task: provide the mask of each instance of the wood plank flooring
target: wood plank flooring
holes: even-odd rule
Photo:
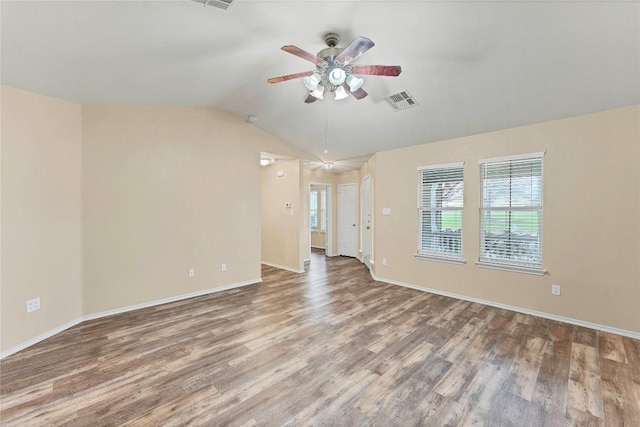
[[[640,426],[640,341],[472,303],[376,282],[357,260],[342,257],[328,258],[314,252],[306,273],[300,275],[264,266],[264,283],[86,322],[0,361],[0,422],[7,426],[116,426],[251,425],[280,426],[322,425],[343,426],[478,426]]]

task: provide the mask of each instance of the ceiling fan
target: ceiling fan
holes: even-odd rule
[[[355,60],[375,45],[370,39],[360,36],[345,48],[336,47],[341,37],[335,33],[329,33],[325,35],[324,40],[328,47],[322,50],[316,55],[312,54],[292,45],[284,45],[281,49],[285,51],[315,64],[316,70],[280,76],[268,79],[268,83],[277,83],[298,78],[303,78],[303,83],[310,92],[306,98],[304,103],[311,103],[323,98],[326,90],[334,94],[336,100],[347,98],[349,93],[359,100],[367,96],[367,92],[361,87],[365,80],[356,76],[356,74],[366,75],[397,76],[401,73],[401,66],[369,65],[350,65]]]

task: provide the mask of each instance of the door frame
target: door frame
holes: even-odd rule
[[[327,224],[325,232],[325,256],[334,256],[333,251],[333,226],[332,191],[332,184],[324,182],[309,182],[307,188],[307,195],[306,193],[308,209],[307,216],[308,240],[309,244],[308,251],[309,252],[307,258],[310,259],[311,245],[311,230],[309,218],[310,218],[310,207],[308,202],[312,186],[325,186],[327,207],[325,209]]]
[[[373,202],[372,197],[373,193],[372,189],[373,185],[373,179],[370,175],[366,175],[362,180],[360,191],[360,217],[361,221],[360,234],[360,245],[361,261],[371,270],[373,263],[374,265],[373,256],[373,223],[374,225],[373,216]],[[366,232],[367,223],[365,216],[368,212],[369,239],[368,256],[365,256],[364,236]],[[365,208],[365,199],[364,195],[365,187],[365,181],[367,182],[368,188],[368,206]]]

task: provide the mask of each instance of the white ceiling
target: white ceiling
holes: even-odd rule
[[[560,1],[299,1],[237,0],[228,12],[187,0],[170,1],[1,1],[1,81],[6,85],[86,104],[169,105],[207,106],[222,109],[245,119],[249,115],[258,116],[258,127],[324,161],[349,159],[392,148],[430,142],[640,103],[640,10],[638,2]],[[313,69],[312,64],[279,49],[289,43],[315,54],[325,47],[322,36],[329,31],[339,32],[343,48],[361,34],[377,44],[353,64],[402,65],[403,73],[398,77],[367,76],[363,87],[370,95],[363,100],[321,101],[305,105],[306,90],[300,79],[269,85],[266,78]],[[421,105],[395,113],[383,97],[407,89]],[[324,154],[326,113],[328,118],[328,154]]]

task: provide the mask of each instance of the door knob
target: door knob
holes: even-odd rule
[[[356,225],[357,224],[353,224],[351,225],[355,227]]]
[[[367,226],[366,228],[367,230],[370,229],[370,226]]]

